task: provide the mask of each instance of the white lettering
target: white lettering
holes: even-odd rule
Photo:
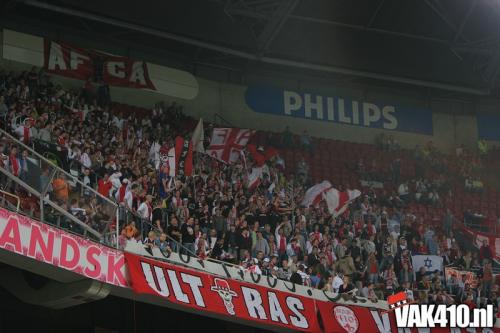
[[[189,274],[181,273],[181,277],[182,281],[188,284],[189,284],[191,290],[196,304],[201,307],[205,307],[205,304],[203,298],[201,294],[200,289],[203,285],[200,277],[191,275]]]
[[[66,70],[67,68],[66,62],[65,62],[63,54],[62,47],[58,44],[54,42],[51,42],[51,44],[49,56],[48,69],[51,70],[55,70],[57,66],[60,70]]]
[[[394,311],[396,319],[396,323],[397,323],[399,327],[407,327],[407,323],[409,308],[411,307],[407,306],[403,306],[405,307],[400,307],[395,309]]]
[[[309,326],[307,319],[304,316],[300,311],[300,310],[304,310],[304,306],[300,300],[300,299],[293,297],[289,296],[291,297],[287,297],[286,302],[289,309],[293,312],[295,316],[290,316],[291,323],[295,326],[301,328],[308,328]]]
[[[273,292],[269,292],[268,295],[270,311],[270,316],[271,320],[277,322],[279,321],[284,324],[288,324],[288,322],[282,310],[281,306],[275,293]]]
[[[130,82],[139,83],[142,85],[146,85],[146,81],[144,69],[142,61],[137,61],[133,63],[131,71]]]
[[[145,262],[141,262],[142,269],[146,280],[149,286],[154,290],[160,295],[164,297],[169,297],[169,290],[166,281],[163,269],[160,267],[154,266],[155,273],[156,277],[156,281],[158,281],[159,289],[156,284],[151,269],[151,265]]]
[[[242,286],[242,290],[246,306],[249,314],[252,318],[263,319],[267,319],[267,317],[263,306],[262,305],[262,301],[260,293],[257,290],[245,287]]]
[[[433,327],[437,326],[442,327],[447,327],[448,323],[446,316],[447,312],[446,311],[446,307],[442,306],[438,306],[437,308],[436,306],[436,312],[433,321],[434,325],[429,327]]]
[[[71,51],[70,54],[70,68],[73,70],[77,70],[79,65],[84,63],[84,61],[88,61],[89,59],[89,57],[83,55],[73,51]]]
[[[353,124],[359,124],[359,105],[357,101],[352,101],[352,114]]]
[[[463,328],[469,326],[469,311],[470,311],[468,306],[464,304],[461,304],[457,306],[457,311],[456,309],[457,316],[456,323],[458,327]]]
[[[364,126],[369,126],[373,122],[379,121],[381,116],[380,108],[376,105],[371,103],[363,103],[363,120]]]
[[[181,287],[177,278],[176,272],[172,270],[167,270],[167,273],[169,277],[174,294],[176,299],[181,302],[185,303],[189,303],[189,300],[187,295],[182,291]]]
[[[410,327],[420,326],[420,322],[421,318],[420,314],[420,310],[418,307],[410,306],[407,322],[407,326]]]
[[[331,97],[327,97],[327,114],[328,120],[333,121],[334,119],[334,99]]]
[[[387,313],[383,313],[381,317],[378,311],[370,311],[375,322],[380,333],[391,333],[391,327],[389,317]]]
[[[385,106],[382,111],[383,117],[385,118],[386,122],[383,123],[383,127],[386,129],[390,129],[392,130],[397,128],[398,127],[398,123],[397,119],[393,114],[396,112],[394,106]]]
[[[351,124],[351,119],[345,115],[344,100],[341,98],[339,98],[338,101],[338,118],[340,122]]]
[[[433,317],[432,315],[434,311],[435,306],[436,305],[433,304],[429,305],[421,305],[421,310],[419,323],[414,326],[419,327],[435,327],[435,325],[433,321]],[[417,308],[418,310],[418,307],[412,306],[413,308]]]
[[[306,94],[304,95],[305,101],[305,117],[307,118],[311,118],[312,116],[312,111],[315,110],[316,112],[316,118],[319,119],[323,119],[323,100],[322,96],[317,95],[316,98],[316,102],[313,102],[310,94]]]
[[[284,113],[288,115],[291,115],[293,111],[295,111],[299,110],[302,106],[302,99],[300,95],[295,92],[285,90],[284,93]]]

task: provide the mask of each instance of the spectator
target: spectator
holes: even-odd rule
[[[195,252],[195,248],[194,244],[195,240],[194,227],[194,219],[192,218],[188,218],[186,222],[181,227],[181,233],[182,247],[183,247],[181,251],[185,254],[189,254],[193,255]]]
[[[64,203],[68,201],[69,195],[69,186],[66,180],[63,173],[59,172],[52,182],[52,187],[55,198],[55,199],[61,203]]]
[[[479,260],[484,263],[492,260],[492,251],[488,243],[488,239],[487,241],[486,239],[482,241],[482,245],[480,249],[479,250]]]
[[[270,255],[270,248],[268,243],[266,239],[263,238],[262,231],[258,230],[257,233],[257,239],[254,245],[253,246],[253,251],[254,253],[261,252],[267,257]]]

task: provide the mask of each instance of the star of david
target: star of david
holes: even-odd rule
[[[431,268],[432,266],[432,260],[428,258],[427,257],[424,261],[424,266],[427,268]]]

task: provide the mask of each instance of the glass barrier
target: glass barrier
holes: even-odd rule
[[[152,224],[148,219],[141,218],[137,213],[131,211],[120,205],[119,208],[120,212],[119,215],[120,219],[119,223],[120,227],[120,231],[119,240],[120,248],[124,248],[127,241],[135,239],[143,242],[146,248],[149,246],[154,246],[159,248],[164,251],[169,251],[187,253],[194,257],[198,257],[195,250],[185,246],[180,242],[174,239],[167,234],[167,230],[163,230],[160,226]],[[159,223],[167,228],[168,228],[168,218],[169,214],[167,209],[162,209],[162,223]]]
[[[85,171],[80,168],[81,173],[74,173],[68,172],[59,167],[61,161],[51,154],[44,156],[43,149],[38,153],[1,130],[0,132],[0,163],[1,173],[0,178],[1,190],[21,197],[21,212],[29,216],[106,244],[112,246],[116,246],[116,224],[118,211],[116,203],[102,196],[89,186],[92,175],[89,170]]]

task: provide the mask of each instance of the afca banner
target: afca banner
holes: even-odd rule
[[[245,97],[247,105],[255,112],[306,119],[365,127],[433,135],[432,113],[430,109],[396,105],[396,104],[373,101],[356,100],[351,98],[333,95],[324,95],[306,92],[301,92],[265,86],[249,86],[246,91]]]
[[[146,62],[132,60],[126,57],[114,56],[96,51],[77,47],[66,43],[57,42],[45,39],[44,42],[44,68],[49,73],[82,80],[87,80],[95,75],[101,76],[106,83],[113,86],[141,89],[156,89],[149,76],[148,68]]]

